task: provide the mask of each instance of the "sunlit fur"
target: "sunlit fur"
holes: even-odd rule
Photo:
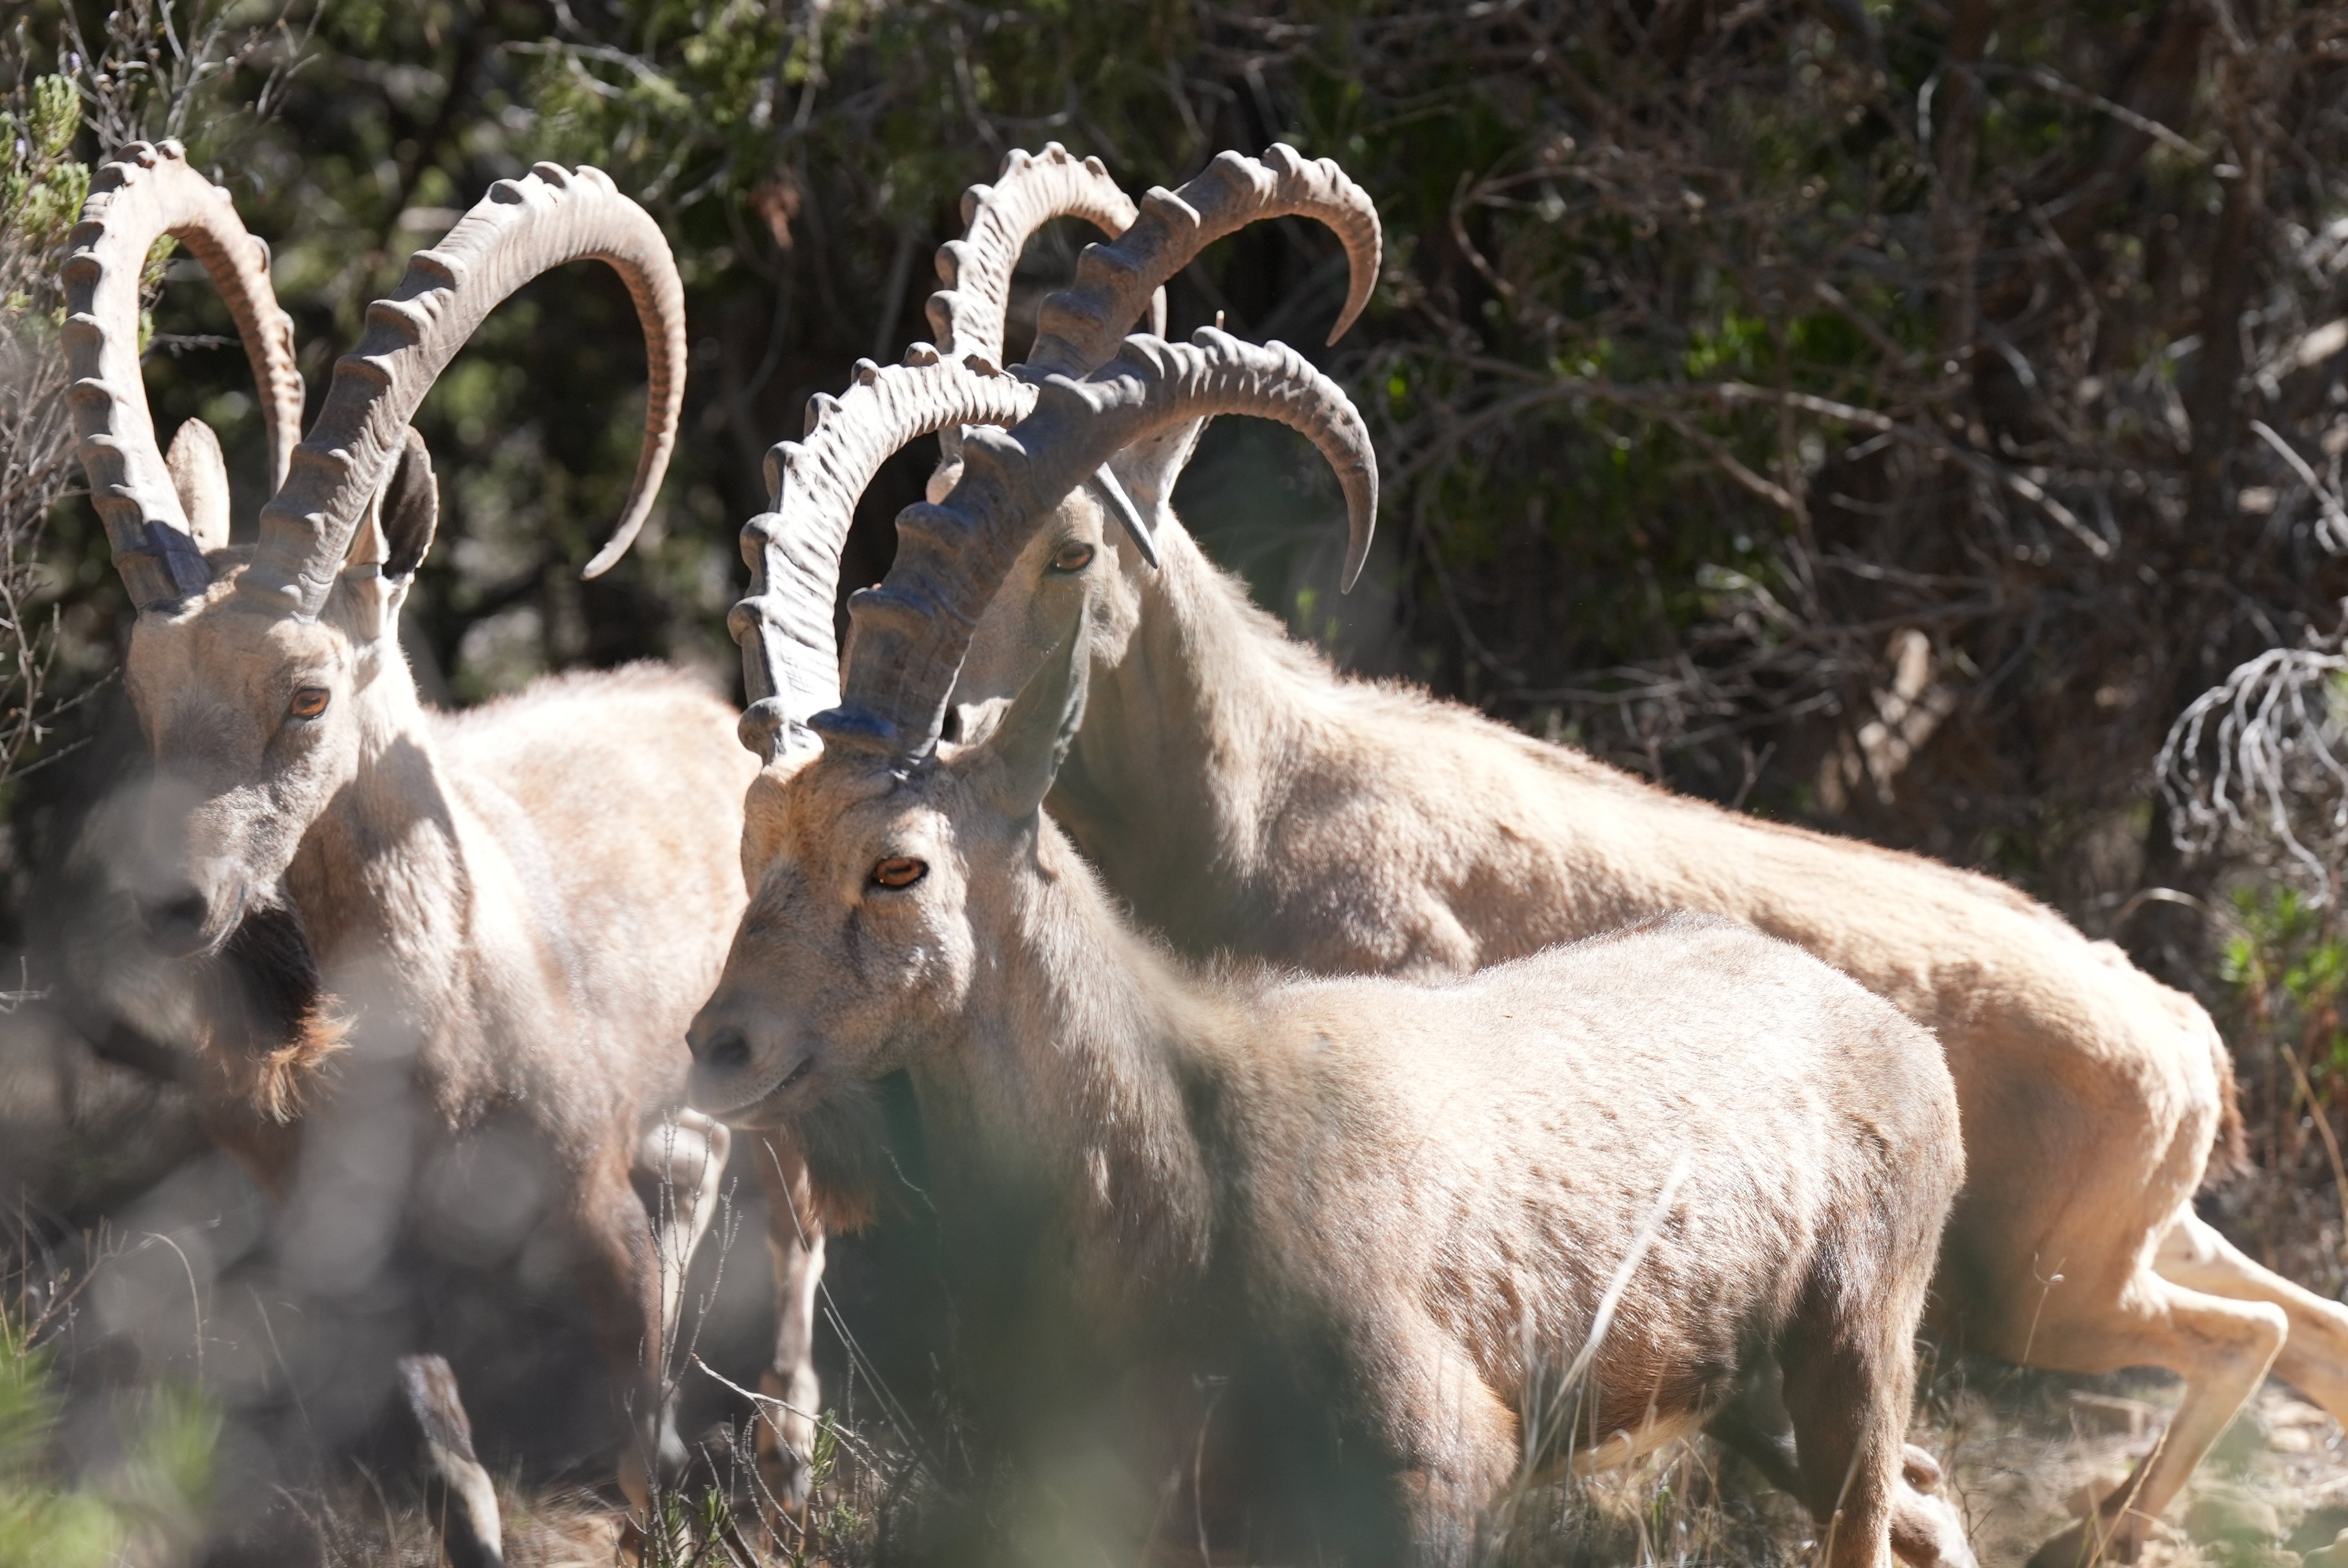
[[[1916,856],[1740,815],[1686,799],[1414,690],[1346,680],[1249,602],[1242,585],[1209,564],[1166,504],[1188,434],[1127,454],[1128,491],[1155,516],[1162,568],[1149,571],[1080,491],[1035,537],[982,623],[955,701],[978,705],[1017,689],[1080,593],[1092,600],[1093,687],[1086,724],[1049,804],[1140,920],[1193,956],[1222,950],[1324,973],[1462,973],[1678,907],[1738,917],[1822,957],[1937,1032],[1959,1089],[1972,1177],[1952,1219],[1933,1307],[1956,1344],[2034,1365],[2088,1373],[2151,1364],[2186,1380],[2184,1403],[2135,1495],[2143,1515],[2157,1514],[2269,1368],[2348,1422],[2348,1312],[2263,1270],[2219,1237],[2190,1207],[2213,1142],[2233,1127],[2231,1071],[2223,1043],[2204,1010],[2011,887]],[[1084,573],[1054,573],[1052,557],[1071,539],[1099,547]],[[2137,1532],[2118,1504],[2092,1528]]]
[[[337,1126],[391,1091],[419,1126],[402,1192],[455,1179],[482,1136],[520,1140],[553,1178],[539,1225],[573,1259],[608,1367],[642,1427],[657,1419],[662,1282],[645,1209],[630,1184],[644,1126],[682,1100],[685,1023],[715,977],[744,896],[737,859],[741,794],[755,766],[734,738],[734,712],[683,673],[650,666],[541,681],[519,696],[452,715],[424,707],[396,639],[407,579],[380,574],[387,541],[364,529],[358,551],[315,622],[257,612],[232,591],[243,551],[213,551],[211,589],[177,612],[142,614],[132,633],[127,683],[157,764],[144,843],[118,845],[123,878],[145,898],[193,887],[208,911],[192,943],[231,978],[198,1073],[210,1126],[294,1221],[326,1212],[360,1229],[415,1199],[358,1184],[337,1196],[334,1152],[304,1147],[304,1132],[334,1107]],[[293,693],[308,686],[329,693],[315,719],[289,713]],[[414,537],[387,543],[419,557],[430,527],[427,508]]]
[[[760,777],[748,807],[759,879],[718,990],[695,1023],[695,1102],[738,1122],[880,1135],[869,1085],[908,1071],[925,1133],[932,1193],[966,1316],[997,1334],[991,1391],[1048,1431],[1093,1431],[1092,1420],[1036,1407],[1038,1387],[1107,1405],[1139,1384],[1225,1374],[1242,1474],[1290,1477],[1331,1442],[1385,1491],[1379,1507],[1323,1511],[1312,1538],[1352,1561],[1462,1562],[1525,1460],[1536,1475],[1574,1452],[1603,1462],[1683,1430],[1719,1403],[1748,1349],[1775,1342],[1787,1365],[1811,1503],[1831,1522],[1835,1564],[1885,1563],[1918,1322],[1940,1226],[1961,1174],[1953,1090],[1929,1035],[1799,950],[1710,917],[1679,917],[1458,979],[1320,979],[1262,971],[1198,974],[1128,928],[1079,854],[1040,812],[1053,729],[1077,679],[1065,672],[1056,694],[1041,677],[988,740],[903,775],[850,753]],[[1684,1153],[1689,1172],[1629,1286],[1577,1405],[1555,1386]],[[874,884],[875,863],[895,856],[926,861],[927,876],[902,890]],[[1140,1447],[1176,1426],[1159,1414],[1125,1431]],[[1092,1543],[1120,1562],[1133,1541]]]

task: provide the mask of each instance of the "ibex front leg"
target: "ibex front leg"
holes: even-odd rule
[[[763,1483],[775,1506],[796,1516],[805,1510],[812,1482],[811,1463],[821,1393],[812,1358],[817,1301],[825,1259],[824,1235],[812,1201],[806,1165],[796,1147],[778,1134],[762,1134],[756,1162],[768,1207],[767,1234],[776,1285],[777,1327],[774,1358],[761,1379],[762,1392],[779,1404],[762,1405],[757,1441]]]
[[[641,1521],[650,1521],[651,1481],[657,1472],[672,1477],[683,1471],[683,1451],[662,1454],[664,1379],[661,1368],[662,1282],[649,1217],[619,1159],[609,1166],[580,1173],[572,1220],[582,1254],[577,1274],[613,1390],[623,1404],[627,1433],[619,1474],[621,1488]]]
[[[397,1366],[400,1398],[416,1427],[428,1507],[435,1519],[451,1568],[501,1568],[503,1562],[499,1510],[491,1481],[474,1452],[469,1419],[448,1363],[437,1354],[403,1357]]]
[[[684,1295],[691,1262],[717,1209],[730,1149],[731,1131],[713,1119],[687,1108],[669,1112],[643,1135],[637,1156],[637,1169],[651,1177],[659,1190],[654,1215],[654,1241],[660,1277],[660,1336],[654,1360],[662,1374],[656,1452],[664,1475],[683,1464],[684,1449],[675,1429],[677,1359],[684,1341],[683,1318]]]

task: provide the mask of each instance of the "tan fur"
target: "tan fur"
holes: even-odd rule
[[[1135,453],[1129,489],[1155,513],[1163,568],[1153,574],[1104,534],[1097,509],[1080,492],[1035,537],[982,624],[956,697],[973,719],[1024,678],[1080,595],[1092,602],[1094,689],[1085,725],[1050,804],[1138,917],[1193,955],[1220,948],[1322,972],[1461,973],[1674,907],[1706,909],[1746,921],[1825,958],[1937,1032],[1957,1085],[1972,1179],[1952,1218],[1935,1293],[1935,1317],[1964,1348],[2072,1371],[2155,1364],[2186,1379],[2184,1405],[2137,1495],[2144,1514],[2163,1508],[2283,1347],[2276,1371],[2348,1421],[2348,1310],[2299,1290],[2232,1252],[2185,1281],[2162,1272],[2155,1250],[2193,1219],[2190,1204],[2231,1098],[2228,1053],[2204,1011],[2007,886],[1918,857],[1733,814],[1678,796],[1416,692],[1344,680],[1247,602],[1242,587],[1210,567],[1163,503],[1180,450]],[[1053,574],[1048,563],[1072,539],[1099,551],[1084,573]],[[2098,1525],[2130,1550],[2142,1519],[2111,1516]]]
[[[159,764],[146,844],[134,876],[150,901],[192,888],[206,912],[191,941],[216,949],[256,910],[290,904],[332,1005],[283,1040],[213,1040],[201,1074],[209,1123],[273,1195],[297,1211],[335,1200],[304,1189],[333,1167],[304,1137],[344,1138],[351,1125],[406,1105],[417,1126],[413,1182],[458,1180],[480,1138],[520,1136],[556,1174],[544,1225],[574,1257],[608,1366],[639,1422],[630,1478],[675,1436],[662,1431],[662,1273],[644,1209],[629,1184],[643,1127],[682,1099],[685,1022],[714,978],[744,897],[737,859],[742,791],[756,767],[735,740],[733,712],[683,674],[649,666],[542,680],[521,695],[455,715],[424,708],[396,639],[405,583],[356,566],[343,577],[317,622],[257,613],[233,592],[242,556],[221,552],[208,595],[176,613],[142,615],[133,632],[128,684]],[[327,690],[325,712],[307,721],[291,715],[288,699],[304,686]]]
[[[1224,1374],[1241,1442],[1285,1412],[1304,1447],[1328,1440],[1386,1483],[1388,1512],[1319,1516],[1314,1540],[1350,1561],[1468,1562],[1512,1479],[1573,1459],[1619,1460],[1719,1406],[1746,1350],[1774,1343],[1787,1363],[1809,1502],[1831,1526],[1831,1563],[1885,1564],[1912,1374],[1912,1339],[1941,1225],[1962,1173],[1953,1089],[1930,1035],[1798,949],[1710,917],[1677,917],[1457,979],[1318,979],[1251,968],[1202,977],[1127,929],[1087,866],[1045,817],[1030,705],[1025,697],[991,739],[902,774],[850,753],[761,776],[749,804],[763,870],[719,989],[694,1025],[695,1103],[740,1124],[798,1129],[813,1156],[856,1126],[870,1080],[909,1070],[927,1133],[943,1235],[974,1238],[979,1270],[1031,1283],[997,1326],[1040,1344],[1007,1368],[1012,1389],[1061,1376],[1079,1403],[1154,1368],[1170,1383]],[[1618,1268],[1647,1242],[1585,1384],[1569,1395],[1557,1386]],[[929,867],[911,888],[876,886],[873,866],[901,855]],[[1227,1460],[1239,1471],[1297,1461],[1279,1444]],[[1649,1228],[1681,1158],[1685,1180]],[[1048,1430],[1091,1430],[1059,1409]]]
[[[308,1014],[285,1042],[256,1051],[213,1045],[202,1051],[200,1070],[206,1081],[207,1099],[237,1102],[265,1121],[282,1125],[293,1122],[321,1091],[326,1067],[348,1044],[352,1020],[329,1010]]]

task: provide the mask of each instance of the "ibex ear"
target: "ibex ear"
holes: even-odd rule
[[[1008,818],[1023,818],[1039,810],[1080,728],[1086,698],[1089,667],[1089,617],[1081,600],[1073,628],[1041,663],[990,735],[974,748],[996,804]]]
[[[382,569],[386,578],[406,578],[416,571],[427,553],[437,532],[438,507],[437,485],[427,447],[419,434],[411,426],[407,432],[405,446],[381,497],[381,523],[386,546]]]
[[[216,433],[201,418],[190,418],[180,426],[166,455],[166,466],[199,551],[209,552],[227,547],[230,534],[230,491],[223,456]]]
[[[1111,458],[1109,466],[1137,506],[1151,517],[1170,507],[1172,491],[1182,471],[1193,455],[1207,420],[1190,420],[1127,447]]]

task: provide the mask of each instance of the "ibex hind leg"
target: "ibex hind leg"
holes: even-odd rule
[[[797,1517],[805,1511],[812,1486],[812,1460],[821,1392],[813,1359],[819,1292],[825,1263],[825,1237],[813,1204],[806,1164],[797,1149],[785,1140],[767,1134],[753,1151],[768,1211],[767,1236],[776,1289],[777,1327],[773,1359],[761,1378],[761,1390],[773,1403],[762,1407],[757,1442],[759,1471],[768,1507]]]
[[[2029,1364],[2051,1369],[2094,1374],[2147,1365],[2172,1372],[2184,1382],[2182,1399],[2165,1435],[2127,1480],[2096,1512],[2033,1554],[2032,1568],[2075,1568],[2096,1561],[2132,1562],[2150,1523],[2169,1505],[2204,1454],[2258,1387],[2284,1344],[2289,1324],[2283,1309],[2271,1303],[2231,1300],[2186,1287],[2145,1268],[2121,1275],[2119,1285],[2097,1290],[2077,1277],[2048,1294],[2028,1348]]]
[[[1782,1400],[1776,1358],[1764,1356],[1744,1368],[1734,1399],[1707,1423],[1706,1432],[1751,1463],[1771,1485],[1807,1503],[1807,1495],[1794,1442],[1791,1419]],[[1892,1503],[1891,1542],[1894,1554],[1913,1568],[1976,1568],[1960,1513],[1947,1499],[1935,1495],[1943,1479],[1939,1462],[1924,1450],[1909,1443],[1902,1448],[1901,1479]]]
[[[2282,1308],[2288,1319],[2288,1336],[2271,1372],[2348,1428],[2348,1307],[2323,1298],[2271,1272],[2244,1255],[2188,1207],[2180,1211],[2157,1252],[2153,1266],[2163,1277],[2195,1290],[2234,1300],[2268,1302]]]
[[[1912,1347],[1898,1339],[1907,1326],[1848,1320],[1839,1309],[1827,1309],[1791,1327],[1780,1345],[1786,1372],[1785,1396],[1796,1432],[1803,1501],[1818,1521],[1825,1542],[1827,1568],[1888,1568],[1912,1375]]]
[[[1519,1415],[1493,1389],[1467,1349],[1435,1323],[1413,1318],[1362,1337],[1361,1393],[1372,1443],[1393,1442],[1398,1451],[1396,1512],[1408,1535],[1390,1559],[1421,1568],[1462,1568],[1495,1556],[1510,1483],[1520,1469]],[[1378,1555],[1375,1549],[1354,1551],[1348,1560],[1368,1560]]]

